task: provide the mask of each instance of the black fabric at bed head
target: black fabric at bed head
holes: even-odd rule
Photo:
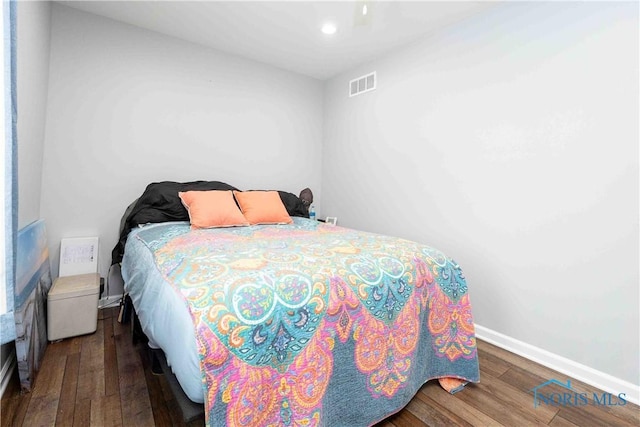
[[[287,192],[282,191],[278,191],[281,199],[287,210],[290,216],[304,217],[309,218],[308,210],[300,198],[294,194]]]
[[[189,221],[189,216],[187,211],[178,195],[179,192],[190,191],[223,190],[238,190],[238,189],[226,183],[215,181],[198,181],[182,183],[166,181],[148,185],[129,217],[129,220],[134,227],[140,224],[168,222],[169,221]]]
[[[142,224],[175,221],[189,221],[189,216],[178,195],[181,191],[234,190],[239,190],[228,184],[217,181],[198,181],[182,183],[167,181],[149,184],[143,193],[133,206],[128,208],[121,222],[119,241],[112,251],[112,265],[121,262],[124,254],[124,248],[128,234],[134,228]],[[300,199],[294,194],[282,191],[277,191],[290,216],[308,217],[308,211]]]
[[[237,190],[237,188],[225,183],[217,181],[196,181],[183,183],[164,181],[149,184],[121,225],[119,240],[112,252],[112,265],[121,262],[127,237],[130,231],[138,225],[150,223],[159,223],[173,221],[189,221],[189,216],[177,193],[184,191],[227,190]]]

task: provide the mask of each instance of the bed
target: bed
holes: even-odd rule
[[[370,426],[403,408],[426,381],[438,379],[443,387],[452,393],[461,390],[467,382],[480,381],[471,309],[466,282],[459,265],[436,249],[415,242],[321,223],[304,217],[305,210],[289,195],[279,195],[291,221],[285,224],[253,224],[231,227],[193,228],[188,212],[155,221],[135,221],[136,207],[163,210],[162,203],[146,203],[149,186],[140,199],[129,208],[121,232],[121,249],[114,248],[114,261],[120,262],[126,289],[151,347],[161,348],[184,393],[194,402],[203,402],[206,425],[219,426],[307,425],[312,426]],[[193,183],[171,185],[160,199],[169,205],[176,203],[174,192],[193,189]],[[235,191],[218,184],[200,185],[199,190]]]

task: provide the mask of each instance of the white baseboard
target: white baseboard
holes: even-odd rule
[[[0,397],[1,399],[13,375],[13,373],[16,368],[17,364],[16,360],[15,349],[12,349],[11,353],[8,356],[4,362],[0,372],[1,377],[0,392]]]
[[[553,353],[518,340],[477,324],[475,328],[477,338],[521,356],[597,388],[603,391],[617,395],[625,392],[627,401],[636,404],[640,404],[640,386],[594,369]]]
[[[102,298],[98,301],[98,308],[101,309],[109,307],[117,306],[119,303],[122,297],[121,295],[113,295],[115,296],[110,296]]]

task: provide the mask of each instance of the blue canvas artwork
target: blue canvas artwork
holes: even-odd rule
[[[46,310],[47,296],[52,284],[45,224],[43,220],[39,220],[19,230],[17,242],[16,275],[16,286],[14,294],[16,337],[15,341],[19,375],[22,389],[30,392],[47,345],[47,315]]]

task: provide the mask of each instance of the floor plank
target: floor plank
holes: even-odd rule
[[[119,393],[119,380],[117,358],[115,339],[113,328],[113,322],[110,317],[105,319],[103,324],[104,330],[104,368],[105,390],[105,396],[108,397]]]
[[[56,421],[56,426],[69,426],[73,424],[75,405],[77,393],[78,375],[80,364],[80,353],[74,353],[66,357],[66,362],[60,398],[57,410]]]
[[[91,426],[108,426],[119,427],[123,426],[122,412],[121,410],[120,397],[117,393],[112,395],[103,397],[98,399],[91,400],[90,414]]]
[[[82,341],[80,364],[80,368],[78,378],[78,386],[77,395],[82,398],[97,399],[105,396],[104,342],[104,324],[105,320],[99,320],[97,324],[97,328],[95,333],[86,336]]]
[[[91,425],[91,399],[81,399],[76,401],[76,403],[73,421],[73,427],[85,427]]]
[[[525,408],[512,406],[501,401],[488,390],[483,387],[475,386],[461,392],[458,392],[456,397],[488,416],[502,425],[508,426],[543,425],[543,423],[538,420]]]
[[[150,400],[144,373],[139,355],[131,344],[130,337],[125,333],[116,336],[117,360],[118,365],[120,398],[123,419],[134,425],[153,425],[153,413]]]
[[[471,425],[479,427],[486,426],[500,426],[500,423],[469,404],[459,399],[458,394],[451,395],[434,382],[429,382],[423,386],[418,395],[423,394],[434,401],[447,408],[461,418]],[[461,392],[466,392],[470,390],[464,390]]]
[[[428,424],[433,425],[440,423],[444,425],[454,425],[464,427],[473,427],[473,425],[446,407],[441,405],[440,404],[423,393],[419,392],[416,397],[418,399],[413,399],[407,407],[408,410],[418,416],[422,420],[429,419]],[[415,402],[421,402],[423,409],[429,414],[428,418],[424,416],[419,416],[410,406]]]
[[[482,359],[482,363],[480,367],[483,371],[495,377],[498,377],[506,372],[510,368],[511,364],[499,357],[495,356],[495,355],[479,349],[478,354]]]
[[[37,397],[32,397],[24,420],[23,425],[30,426],[52,426],[55,422],[58,405],[58,397],[50,394]]]
[[[118,308],[101,309],[96,333],[67,339],[48,345],[40,370],[31,393],[21,394],[16,371],[1,403],[1,426],[57,425],[62,426],[160,426],[199,427],[203,425],[202,419],[185,426],[175,399],[165,378],[151,374],[150,361],[146,345],[131,343],[131,325],[117,323]],[[478,340],[478,350],[481,372],[481,383],[469,385],[462,391],[452,395],[443,390],[435,380],[424,385],[414,398],[404,409],[379,423],[374,427],[469,426],[510,426],[543,425],[558,427],[568,427],[598,425],[617,426],[640,426],[640,408],[629,403],[623,406],[596,405],[591,398],[588,405],[572,406],[534,405],[533,388],[552,378],[562,381],[570,380],[561,374],[492,345]],[[579,393],[602,393],[594,388],[576,380],[571,380],[571,386]]]
[[[565,419],[560,415],[556,415],[553,420],[549,423],[549,426],[556,427],[579,427]]]
[[[428,425],[417,417],[407,410],[403,410],[389,417],[389,421],[396,427],[428,427]]]
[[[62,357],[50,358],[44,358],[40,369],[36,376],[29,404],[22,424],[31,426],[50,425],[54,424],[57,413],[61,392],[66,362],[66,356]]]
[[[481,379],[480,383],[476,385],[479,389],[487,391],[490,395],[494,396],[500,400],[504,406],[519,408],[523,410],[528,409],[528,413],[536,420],[543,424],[547,424],[554,418],[558,411],[557,407],[542,405],[533,409],[533,402],[531,393],[523,390],[512,385],[505,381],[500,377],[496,377],[484,372],[481,365]]]

